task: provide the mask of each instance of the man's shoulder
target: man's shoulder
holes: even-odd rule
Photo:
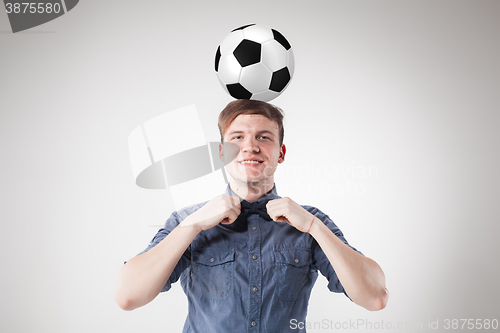
[[[300,205],[310,213],[315,216],[319,219],[326,225],[335,228],[337,228],[336,224],[332,220],[329,215],[328,215],[318,208],[314,206],[306,205]]]
[[[302,207],[308,211],[310,213],[314,215],[319,214],[325,215],[320,209],[314,206],[308,205],[301,205],[301,207]]]
[[[179,221],[179,222],[183,220],[188,216],[192,214],[198,210],[202,207],[207,203],[208,203],[208,200],[203,202],[184,207],[175,211],[172,215],[176,217]]]

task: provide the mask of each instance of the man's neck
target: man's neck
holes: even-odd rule
[[[254,202],[265,196],[273,189],[274,185],[274,181],[266,183],[239,183],[231,180],[229,185],[232,192],[239,196],[241,198],[249,202]]]

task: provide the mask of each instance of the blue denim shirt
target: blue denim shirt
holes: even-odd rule
[[[290,321],[305,322],[309,297],[319,271],[329,280],[328,287],[330,291],[341,293],[345,292],[332,266],[318,244],[310,234],[301,232],[286,223],[279,223],[265,220],[257,214],[252,214],[245,219],[238,219],[231,225],[219,225],[199,233],[182,256],[162,291],[168,291],[173,283],[180,279],[182,287],[188,299],[188,313],[183,332],[212,333],[266,332],[271,333],[294,332],[305,332],[305,329],[291,329]],[[160,229],[144,252],[148,251],[166,237],[180,222],[205,204],[203,203],[184,208],[172,214],[165,224],[164,228]],[[317,217],[344,242],[348,244],[342,233],[329,217],[315,207],[302,206],[308,211]],[[275,186],[272,191],[257,202],[279,198]],[[228,186],[226,194],[235,195]]]

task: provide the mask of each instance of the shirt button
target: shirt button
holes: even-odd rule
[[[252,230],[256,230],[256,227],[254,226],[253,225]]]
[[[258,288],[257,287],[253,287],[253,291],[256,292],[258,291]]]
[[[295,264],[296,263],[299,263],[299,259],[294,259]]]
[[[253,255],[252,258],[252,259],[256,260],[258,258],[257,255]]]
[[[252,326],[256,326],[258,324],[254,321],[252,321],[251,324]]]
[[[210,258],[209,260],[210,262],[214,262],[216,260],[214,258]]]

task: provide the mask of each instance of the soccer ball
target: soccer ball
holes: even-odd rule
[[[276,30],[261,25],[251,24],[235,29],[223,39],[217,50],[215,58],[215,70],[222,86],[231,96],[237,99],[249,99],[267,102],[279,96],[286,88],[290,82],[294,72],[294,58],[292,48],[284,36]]]

